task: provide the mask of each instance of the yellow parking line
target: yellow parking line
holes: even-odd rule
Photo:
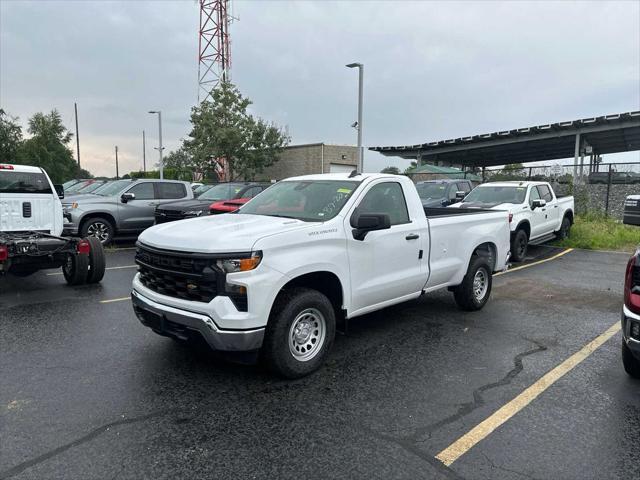
[[[99,301],[99,303],[104,304],[118,302],[129,300],[132,298],[129,296],[125,297],[117,298],[114,299],[104,300]]]
[[[124,269],[135,268],[138,266],[136,265],[126,265],[124,266],[108,267],[104,270],[113,270]],[[62,275],[62,272],[54,272],[50,273],[47,273],[47,276],[58,275]]]
[[[436,458],[444,464],[449,466],[490,434],[520,411],[562,377],[582,362],[620,330],[620,322],[616,322],[608,329],[570,357],[550,371],[529,387],[486,419],[439,453]]]
[[[497,276],[527,268],[547,262],[551,261],[569,253],[575,249],[569,248],[551,257],[537,261],[524,265],[509,269],[504,272],[499,272],[493,275],[494,277]]]

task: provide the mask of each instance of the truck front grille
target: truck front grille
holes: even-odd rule
[[[222,274],[213,268],[215,259],[207,256],[193,255],[182,252],[167,251],[154,249],[138,245],[135,261],[139,268],[141,283],[151,290],[160,294],[192,301],[209,302],[218,294],[218,276]]]
[[[155,220],[156,224],[169,222],[177,220],[185,219],[183,212],[174,210],[155,210]]]

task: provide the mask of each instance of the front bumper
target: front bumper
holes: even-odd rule
[[[131,294],[134,311],[142,324],[150,328],[159,334],[184,340],[196,335],[201,335],[212,349],[220,351],[255,351],[262,347],[265,329],[261,328],[246,330],[224,330],[219,328],[210,316],[204,315],[172,307],[158,303],[133,290]]]
[[[632,312],[625,306],[623,306],[622,316],[621,314],[622,330],[623,340],[635,357],[640,360],[640,340],[631,337],[631,322],[640,322],[640,316]]]

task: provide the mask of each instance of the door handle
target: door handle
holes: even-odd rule
[[[419,238],[419,235],[417,234],[410,234],[405,237],[407,241],[408,240],[414,240]]]
[[[558,205],[554,205],[554,208],[558,208]]]

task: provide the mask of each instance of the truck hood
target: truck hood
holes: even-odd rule
[[[153,247],[170,250],[200,253],[220,253],[243,252],[251,251],[255,243],[262,238],[276,234],[280,234],[317,225],[315,222],[304,222],[300,220],[260,215],[236,214],[224,214],[202,217],[156,225],[145,230],[139,237],[140,242]]]
[[[169,211],[201,210],[206,210],[213,201],[209,200],[187,199],[189,200],[183,200],[172,202],[162,204],[158,206],[158,210]]]
[[[71,201],[76,202],[81,206],[97,204],[112,204],[117,203],[120,197],[108,197],[97,195],[87,194],[86,197],[84,196],[75,197],[68,202],[66,198],[64,199],[64,203],[71,203]]]

